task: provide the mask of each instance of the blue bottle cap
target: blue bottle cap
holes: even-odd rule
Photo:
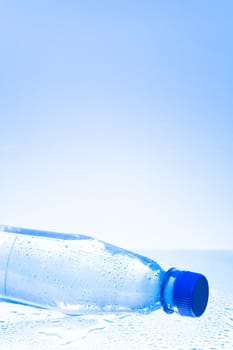
[[[187,271],[180,271],[176,271],[176,276],[174,284],[173,295],[173,301],[177,308],[179,313],[183,316],[198,317],[202,315],[206,308],[208,300],[209,292],[208,282],[205,276],[201,274]]]

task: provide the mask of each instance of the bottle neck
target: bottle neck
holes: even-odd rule
[[[174,285],[176,278],[176,271],[178,271],[174,268],[170,268],[165,274],[162,286],[161,293],[161,303],[164,311],[169,314],[174,312],[177,311],[176,305],[174,305],[173,296]]]

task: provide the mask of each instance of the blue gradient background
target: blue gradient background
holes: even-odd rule
[[[12,1],[0,1],[0,158],[1,162],[0,181],[0,223],[11,225],[88,234],[130,249],[233,249],[233,40],[232,1],[221,1],[76,1]]]

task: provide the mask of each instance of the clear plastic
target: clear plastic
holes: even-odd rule
[[[161,291],[165,273],[159,265],[154,261],[145,257],[92,238],[88,236],[72,234],[63,234],[25,229],[6,226],[0,226],[0,298],[42,307],[56,309],[68,314],[77,315],[85,313],[130,311],[149,312],[161,307]]]

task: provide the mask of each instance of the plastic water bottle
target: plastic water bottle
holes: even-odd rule
[[[150,312],[160,308],[169,313],[176,312],[184,316],[198,317],[204,313],[208,300],[208,281],[202,274],[179,270],[172,268],[166,272],[153,260],[90,237],[76,234],[65,234],[4,226],[0,226],[0,299],[47,308],[52,308],[71,315],[78,315],[86,313],[117,312]]]

